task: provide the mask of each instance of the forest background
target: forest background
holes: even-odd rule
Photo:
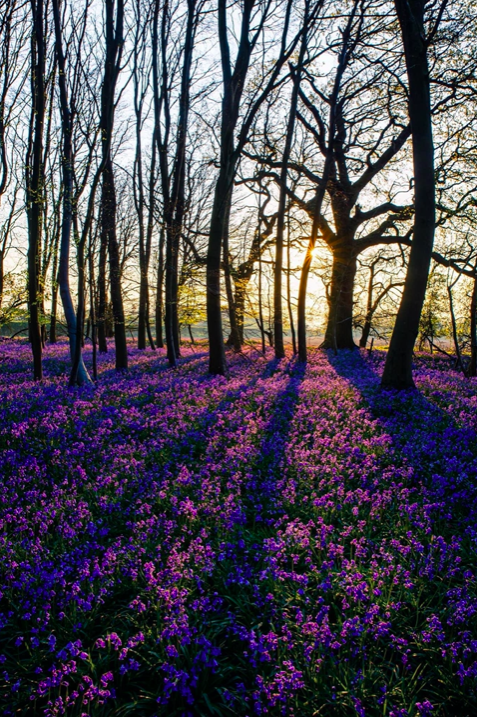
[[[62,333],[69,334],[72,360],[71,383],[90,381],[80,353],[85,341],[93,343],[93,375],[96,371],[96,350],[107,351],[106,338],[115,336],[116,368],[127,368],[126,336],[130,334],[141,348],[167,345],[169,363],[174,366],[180,351],[180,333],[209,340],[211,373],[227,373],[223,340],[237,351],[250,339],[274,346],[279,358],[286,340],[305,360],[307,340],[336,349],[389,341],[408,275],[408,293],[418,286],[427,291],[414,308],[413,347],[418,327],[420,348],[454,353],[461,370],[474,375],[476,360],[476,158],[475,7],[471,1],[388,3],[367,1],[240,2],[112,0],[80,2],[2,0],[0,84],[0,323],[4,337],[29,333],[34,356],[34,376],[41,379],[41,350]],[[418,52],[425,90],[414,94],[429,105],[415,108],[416,118],[428,116],[427,139],[412,140],[412,52]],[[424,160],[434,181],[424,191],[435,241],[419,221],[416,161]],[[426,246],[417,277],[409,262],[411,247]],[[393,378],[394,385],[412,383],[408,370],[405,378]],[[419,46],[411,49],[414,22]]]

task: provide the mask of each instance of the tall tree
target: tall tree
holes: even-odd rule
[[[332,271],[328,297],[329,308],[323,348],[354,348],[353,325],[353,298],[358,256],[362,252],[381,243],[400,243],[402,224],[412,216],[412,207],[399,205],[394,202],[396,191],[392,183],[382,202],[383,186],[386,174],[409,138],[411,132],[400,92],[391,91],[400,80],[402,62],[394,38],[390,37],[381,53],[382,39],[389,33],[386,17],[376,12],[376,0],[365,2],[353,2],[338,20],[333,16],[322,52],[327,60],[318,67],[312,63],[305,67],[299,89],[300,104],[297,114],[307,145],[306,155],[289,159],[288,169],[296,178],[297,189],[287,187],[286,192],[293,202],[307,212],[311,220],[310,238],[301,273],[298,303],[298,339],[300,360],[306,360],[306,333],[305,316],[307,283],[315,245],[318,239],[332,254]],[[283,161],[277,158],[274,150],[267,154],[246,154],[271,170],[267,173],[282,188]],[[301,182],[315,194],[306,201],[299,192]]]
[[[26,192],[28,227],[28,284],[29,332],[33,358],[33,372],[35,380],[42,380],[43,375],[42,362],[42,350],[40,296],[41,289],[39,280],[43,218],[44,176],[43,138],[45,115],[45,66],[46,62],[45,31],[45,8],[43,0],[31,0],[30,4],[33,24],[33,30],[31,40],[31,115],[30,133],[25,163],[26,181]]]
[[[241,10],[236,62],[232,65],[227,22],[227,0],[218,0],[218,26],[223,85],[222,94],[219,171],[216,185],[210,223],[206,273],[207,291],[207,319],[209,342],[209,371],[213,374],[224,375],[227,371],[222,325],[220,284],[223,253],[228,247],[229,222],[233,188],[238,162],[249,137],[249,132],[258,110],[275,86],[283,66],[292,55],[300,36],[299,32],[288,44],[288,33],[292,0],[285,2],[280,46],[271,69],[248,107],[242,108],[242,99],[252,56],[269,14],[271,3],[262,4],[252,0],[244,0]],[[252,15],[256,5],[263,11],[252,30]],[[240,113],[245,114],[239,128]]]
[[[150,80],[150,65],[148,61],[146,36],[148,25],[142,14],[146,11],[142,0],[136,0],[134,7],[134,15],[135,25],[132,74],[133,78],[136,145],[133,182],[134,200],[138,220],[140,281],[139,287],[138,336],[138,349],[145,349],[149,320],[149,270],[152,242],[152,224],[146,221],[144,214],[146,205],[146,191],[143,173],[143,160],[142,137],[144,122],[144,108],[148,92]],[[154,202],[155,166],[156,152],[155,139],[153,136],[150,175],[149,202]],[[149,218],[154,214],[150,207]],[[151,348],[155,348],[151,337]]]
[[[324,165],[321,180],[311,207],[313,219],[310,240],[300,276],[298,303],[298,354],[301,361],[307,361],[306,330],[306,306],[307,284],[314,249],[322,215],[322,207],[325,194],[333,167],[338,104],[338,98],[344,73],[350,62],[352,54],[359,39],[360,21],[354,39],[352,33],[358,8],[358,2],[354,1],[350,14],[342,33],[342,44],[338,59],[337,67],[331,93],[329,97],[329,113],[328,134],[326,138],[323,123],[319,124],[321,135],[321,149],[324,156]],[[329,325],[332,321],[335,326],[339,323],[338,308],[342,303],[341,296],[345,295],[341,286],[339,292],[339,299],[334,300],[333,293],[337,291],[337,280],[335,274],[332,278],[329,305]],[[336,329],[333,333],[332,344],[336,347]],[[351,289],[351,307],[352,305],[352,287]],[[299,83],[297,87],[297,95],[299,88]],[[306,96],[302,93],[302,99]]]
[[[68,95],[66,62],[63,46],[63,31],[60,12],[59,0],[52,0],[55,35],[55,48],[59,72],[58,77],[63,144],[62,149],[62,173],[63,205],[58,279],[63,308],[67,325],[71,358],[73,364],[76,354],[76,342],[80,340],[76,316],[70,289],[69,281],[70,263],[69,265],[70,246],[74,209],[73,183],[74,179],[73,152],[73,129],[74,113],[71,108]],[[77,381],[79,385],[91,382],[80,352],[80,359],[77,374]],[[76,64],[77,69],[81,62],[80,55]],[[86,22],[87,11],[83,16],[83,23]]]
[[[112,154],[111,148],[114,123],[116,87],[121,67],[121,61],[124,43],[124,0],[104,0],[105,18],[105,56],[104,73],[101,94],[101,117],[100,121],[102,156],[103,165],[102,174],[101,211],[101,249],[104,255],[107,246],[109,257],[109,272],[111,299],[113,313],[116,369],[121,370],[127,369],[128,363],[125,320],[121,287],[121,270],[116,225],[117,202]],[[102,327],[104,332],[105,304],[103,295],[102,315],[100,317]]]
[[[280,359],[285,356],[283,337],[282,286],[285,215],[287,196],[288,165],[290,157],[294,133],[302,68],[308,43],[310,4],[309,0],[305,0],[303,29],[297,65],[292,70],[293,80],[291,98],[287,124],[280,176],[280,184],[278,210],[274,278],[274,336],[275,358]]]
[[[155,0],[153,15],[152,48],[153,78],[155,118],[155,137],[157,144],[161,182],[165,239],[165,331],[168,361],[171,366],[175,365],[180,352],[178,312],[178,266],[181,234],[183,228],[185,205],[186,153],[191,96],[192,63],[196,32],[201,13],[202,4],[201,0],[187,0],[187,10],[183,41],[179,41],[181,60],[177,126],[174,149],[171,153],[171,116],[173,73],[171,67],[178,64],[177,59],[170,55],[177,52],[171,39],[171,22],[174,9],[168,0],[163,3],[161,16],[159,0]],[[158,279],[163,273],[159,269]]]
[[[434,155],[428,53],[429,42],[436,31],[447,1],[441,3],[438,15],[430,35],[426,38],[425,17],[426,0],[395,0],[395,6],[399,22],[404,48],[409,87],[408,108],[412,134],[415,196],[415,207],[413,237],[404,289],[393,332],[382,378],[382,386],[391,388],[404,389],[413,387],[412,360],[414,345],[418,334],[420,317],[424,301],[433,247],[435,228],[435,204]]]

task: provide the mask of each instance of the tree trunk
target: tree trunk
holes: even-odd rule
[[[50,319],[49,338],[49,342],[53,344],[57,343],[57,333],[56,329],[57,321],[58,292],[58,286],[57,263],[56,259],[54,260],[52,275],[52,286],[51,309]]]
[[[307,362],[306,332],[306,306],[307,284],[312,258],[312,251],[314,246],[314,242],[312,237],[305,257],[300,276],[298,299],[297,334],[298,332],[298,354],[300,362]]]
[[[313,218],[311,236],[300,279],[298,303],[298,349],[299,361],[307,361],[306,330],[306,298],[308,277],[321,219],[322,206],[329,179],[333,175],[336,182],[335,152],[343,153],[343,132],[337,140],[336,132],[337,120],[341,113],[338,97],[343,76],[351,55],[348,50],[354,19],[358,6],[358,2],[354,2],[345,28],[342,34],[342,43],[338,65],[329,102],[330,109],[327,141],[324,149],[325,159],[321,181],[321,186],[318,186],[313,203]],[[329,303],[328,325],[323,347],[338,348],[338,342],[342,343],[342,348],[354,348],[352,333],[352,318],[354,279],[356,271],[356,257],[353,250],[353,239],[352,232],[345,229],[344,233],[349,235],[345,248],[342,242],[337,245],[336,236],[327,242],[333,253],[333,267],[332,290]],[[341,222],[349,226],[349,214],[351,207],[345,192],[341,188],[330,195],[331,202],[338,200],[337,214],[341,216]],[[339,252],[339,265],[335,255]],[[333,252],[333,245],[337,248]],[[346,216],[348,221],[343,222]]]
[[[457,327],[454,309],[452,290],[452,287],[448,285],[447,289],[449,300],[449,305],[451,318],[452,332],[454,345],[456,356],[456,365],[465,373],[464,367],[463,365],[461,352],[458,340]]]
[[[250,280],[251,278],[247,277],[236,280],[234,302],[236,324],[240,345],[241,347],[244,342],[245,303],[245,301]]]
[[[79,372],[82,356],[83,331],[85,311],[85,273],[84,250],[84,243],[79,240],[77,248],[78,287],[78,296],[77,301],[78,303],[76,317],[76,329],[73,358],[69,384],[71,387],[81,383]]]
[[[176,366],[177,353],[175,336],[176,328],[174,320],[175,313],[174,310],[174,266],[173,243],[170,229],[166,233],[165,281],[165,333],[168,363],[172,367]]]
[[[146,348],[146,344],[147,318],[146,314],[147,306],[147,296],[148,292],[147,285],[147,276],[144,267],[140,267],[140,280],[139,303],[138,326],[138,349],[142,350]]]
[[[167,310],[168,302],[166,298],[166,323],[170,320],[170,327],[171,337],[174,343],[175,355],[180,356],[179,322],[178,315],[178,269],[180,242],[184,218],[185,202],[186,150],[188,121],[190,106],[190,93],[191,73],[196,21],[196,8],[197,0],[188,0],[188,11],[184,45],[180,95],[179,100],[179,115],[177,128],[176,152],[174,161],[172,190],[171,195],[171,224],[167,236],[167,241],[170,246],[170,261],[166,261],[166,295],[169,294],[170,306],[169,315]]]
[[[146,322],[146,326],[149,343],[152,350],[155,351],[156,349],[151,329],[150,321],[149,316],[149,298],[148,300],[147,309]]]
[[[280,178],[280,188],[277,225],[276,250],[274,276],[274,324],[275,346],[275,358],[280,359],[285,356],[283,333],[282,287],[283,258],[286,196],[287,190],[288,166],[290,156],[295,124],[298,100],[298,95],[302,65],[307,45],[307,15],[306,15],[298,62],[293,75],[293,84],[282,163]],[[306,13],[308,12],[308,4],[306,4]]]
[[[333,263],[329,302],[329,314],[322,348],[345,349],[352,349],[356,348],[353,337],[352,323],[353,311],[353,295],[356,270],[356,259],[351,248],[346,254],[335,253],[333,257]]]
[[[258,303],[259,325],[260,332],[261,338],[261,342],[262,354],[265,355],[266,351],[263,305],[262,287],[263,281],[262,258],[262,254],[260,251],[259,255],[258,278]],[[259,206],[259,218],[258,231],[260,235],[261,229],[261,206]]]
[[[82,359],[81,346],[77,352],[76,346],[78,331],[75,311],[69,285],[69,260],[71,231],[73,222],[78,219],[73,217],[73,158],[71,113],[68,99],[65,68],[65,61],[62,44],[62,33],[58,0],[53,0],[53,8],[55,31],[55,48],[59,71],[60,104],[63,140],[62,168],[63,190],[63,203],[58,280],[62,302],[68,330],[70,353],[72,365],[77,361],[77,367],[74,373],[75,379],[79,385],[92,382]],[[76,224],[75,231],[78,235],[78,229]]]
[[[107,333],[106,318],[108,302],[107,301],[106,276],[107,242],[107,237],[105,232],[101,228],[99,253],[98,274],[98,313],[97,317],[98,333],[98,349],[100,353],[107,353]]]
[[[230,268],[229,248],[228,235],[228,230],[224,233],[223,244],[223,256],[224,278],[226,290],[226,294],[228,303],[230,327],[230,334],[231,344],[235,352],[240,353],[242,344],[238,327],[236,312],[236,308],[232,286],[232,280]],[[228,225],[228,217],[227,219],[227,227]]]
[[[137,124],[136,167],[137,171],[139,188],[138,189],[139,195],[136,202],[139,228],[139,254],[140,276],[139,302],[138,321],[138,334],[137,343],[138,349],[143,350],[146,348],[147,315],[148,299],[148,274],[149,264],[146,250],[143,209],[144,205],[144,192],[142,172],[142,154],[141,137],[142,115],[143,114],[139,113]]]
[[[58,274],[59,244],[60,234],[59,230],[55,228],[55,235],[53,245],[53,250],[51,280],[51,306],[50,313],[49,336],[49,343],[54,344],[57,342],[57,334],[56,330],[57,322],[58,300],[59,277]]]
[[[45,66],[44,25],[44,9],[43,0],[32,0],[31,4],[33,20],[33,29],[31,45],[31,61],[32,121],[28,146],[28,155],[26,159],[26,180],[28,231],[28,285],[29,331],[33,357],[33,374],[35,380],[42,380],[42,340],[40,322],[40,288],[39,284],[40,268],[40,253],[42,229],[42,204],[44,193],[43,140],[43,131],[45,112],[45,90],[44,86]]]
[[[359,344],[360,348],[366,348],[367,342],[368,341],[371,328],[371,316],[367,313],[365,320]]]
[[[145,350],[146,344],[148,297],[148,277],[150,252],[147,251],[146,243],[150,238],[149,230],[146,232],[144,217],[145,193],[143,174],[142,140],[143,114],[144,103],[146,94],[143,84],[145,75],[148,79],[148,72],[144,64],[143,57],[145,37],[142,30],[143,26],[141,15],[142,8],[140,0],[136,4],[136,28],[134,40],[133,63],[134,106],[135,113],[136,147],[133,178],[133,188],[134,200],[138,222],[140,283],[139,294],[137,346],[139,350]],[[150,188],[154,178],[154,167],[151,166]],[[155,149],[153,136],[152,166],[155,161]]]
[[[394,0],[403,38],[409,87],[409,115],[412,129],[415,190],[415,211],[413,239],[403,294],[391,340],[382,379],[382,386],[391,388],[402,389],[414,387],[412,375],[412,360],[414,345],[418,334],[420,317],[425,297],[435,231],[434,155],[430,98],[430,85],[424,22],[424,0]]]
[[[119,256],[119,250],[116,233],[116,197],[112,159],[108,158],[103,174],[103,179],[101,203],[101,216],[102,228],[107,242],[109,258],[111,300],[114,324],[114,334],[116,354],[116,360],[115,364],[116,370],[127,370],[128,364],[125,319],[121,291],[121,270]]]
[[[237,52],[235,68],[232,72],[230,60],[230,50],[227,29],[227,0],[218,0],[218,30],[222,70],[223,88],[220,141],[220,170],[215,189],[210,226],[206,270],[206,297],[209,344],[209,372],[215,375],[227,375],[227,368],[222,326],[220,274],[223,248],[228,246],[228,226],[236,165],[238,158],[235,148],[234,136],[239,116],[240,102],[250,61],[252,46],[249,37],[250,22],[254,2],[247,0],[242,5],[240,40]]]
[[[471,300],[470,317],[470,329],[471,351],[471,357],[468,372],[468,377],[473,377],[477,376],[477,278],[474,278],[473,283],[473,288]]]
[[[95,382],[97,379],[97,325],[95,305],[95,287],[94,264],[94,247],[92,234],[90,231],[88,252],[89,266],[89,279],[90,301],[91,338],[92,342],[92,356],[93,378]]]
[[[156,142],[153,134],[151,152],[151,162],[149,172],[149,199],[148,216],[146,232],[146,240],[145,255],[147,270],[149,271],[150,260],[152,248],[152,242],[155,208],[156,204],[155,200],[156,182]],[[149,287],[147,283],[146,290],[146,297],[147,301],[146,310],[146,327],[150,346],[152,350],[156,349],[151,330],[150,321],[150,304]],[[162,335],[161,337],[161,345],[162,343]],[[161,331],[162,334],[162,326]]]
[[[293,355],[295,356],[297,352],[296,336],[293,317],[293,312],[291,298],[291,256],[290,225],[290,217],[288,213],[287,230],[287,303],[289,318],[292,341]]]
[[[370,275],[368,284],[367,305],[364,324],[359,344],[360,348],[366,348],[366,347],[370,332],[373,313],[373,296],[375,267],[375,263],[373,262],[370,268]]]
[[[101,236],[101,247],[108,247],[109,261],[110,289],[113,317],[116,360],[116,370],[127,370],[128,364],[125,321],[121,290],[121,269],[116,231],[116,196],[111,148],[114,122],[115,98],[116,85],[121,66],[121,58],[123,46],[124,0],[105,0],[105,18],[106,54],[101,99],[101,118],[100,122],[102,150]]]
[[[210,228],[206,270],[207,295],[207,318],[209,342],[209,372],[215,375],[226,375],[227,369],[223,336],[221,307],[220,272],[224,233],[228,230],[227,221],[231,200],[231,180],[228,175],[233,175],[233,167],[225,167],[220,173],[216,186],[212,211]]]
[[[155,312],[155,323],[156,343],[158,348],[164,348],[163,331],[163,295],[164,273],[164,230],[161,229],[159,240],[158,265],[157,274]]]

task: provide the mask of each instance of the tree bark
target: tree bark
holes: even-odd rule
[[[143,171],[142,135],[143,125],[143,112],[147,89],[149,82],[149,71],[145,63],[145,46],[146,38],[143,31],[142,4],[141,0],[137,0],[135,4],[135,17],[136,25],[133,55],[134,59],[133,66],[134,104],[135,117],[136,145],[133,179],[134,200],[138,221],[139,243],[139,263],[140,275],[138,321],[138,334],[137,341],[138,349],[142,350],[146,349],[146,335],[148,331],[149,287],[148,280],[152,226],[145,226],[144,209],[146,204]],[[151,166],[151,172],[149,184],[149,199],[154,202],[155,158],[155,138],[153,134]],[[149,219],[151,216],[151,206],[149,212]]]
[[[287,303],[289,318],[293,352],[294,357],[297,353],[296,335],[294,323],[291,296],[291,250],[290,227],[290,217],[288,214],[287,231]]]
[[[107,160],[102,179],[101,216],[102,233],[108,246],[111,300],[114,324],[114,332],[116,360],[115,364],[116,370],[126,370],[128,366],[125,320],[121,292],[121,270],[119,256],[119,248],[116,233],[116,196],[112,161],[110,156]]]
[[[43,0],[30,0],[33,20],[33,29],[31,47],[31,72],[32,116],[26,161],[26,183],[28,230],[28,294],[29,316],[29,333],[33,357],[33,370],[34,380],[42,380],[42,342],[40,322],[40,288],[39,284],[40,268],[40,252],[42,232],[42,204],[44,193],[43,135],[45,112],[45,82],[44,11]]]
[[[148,218],[146,232],[146,265],[149,267],[152,248],[152,242],[154,222],[154,216],[156,203],[155,199],[156,183],[156,145],[154,135],[151,150],[151,161],[149,173],[149,197]],[[150,306],[149,287],[147,287],[147,298],[146,321],[146,325],[150,346],[152,350],[156,349],[150,326]],[[162,347],[162,325],[161,328],[161,343],[160,347]]]
[[[447,289],[449,300],[449,305],[451,318],[452,332],[454,345],[456,356],[456,365],[465,373],[464,367],[463,365],[461,352],[458,339],[457,327],[454,309],[452,290],[452,286],[448,285]]]
[[[223,235],[223,261],[224,279],[229,312],[230,332],[231,344],[235,352],[240,353],[243,339],[243,329],[242,332],[242,340],[239,331],[235,300],[232,284],[231,270],[229,252],[229,230],[228,232],[229,217],[226,218],[227,227]],[[242,330],[243,328],[243,313],[242,315]],[[230,206],[228,211],[230,212]]]
[[[164,230],[161,228],[159,240],[158,261],[156,291],[155,314],[155,325],[156,343],[158,348],[164,348],[163,331],[163,296],[164,274]]]
[[[146,251],[146,241],[144,221],[144,206],[145,202],[142,165],[142,144],[141,140],[142,118],[142,99],[139,104],[137,96],[135,97],[136,113],[136,144],[135,173],[137,178],[138,188],[138,195],[135,200],[138,217],[139,239],[139,254],[140,276],[139,302],[138,321],[138,349],[143,350],[146,348],[147,314],[148,298],[148,257]],[[136,95],[138,90],[136,86]]]
[[[57,333],[56,329],[57,323],[58,295],[58,263],[56,255],[53,262],[52,277],[51,313],[50,311],[49,343],[53,344],[57,343]]]
[[[98,313],[97,317],[98,333],[98,349],[100,353],[107,353],[107,316],[106,318],[108,303],[106,281],[107,240],[105,232],[101,231],[100,238],[98,269]]]
[[[94,259],[94,245],[92,232],[90,232],[88,253],[89,269],[90,314],[91,328],[92,352],[92,358],[93,378],[96,382],[98,377],[97,370],[97,324],[96,313],[95,290]]]
[[[471,354],[470,363],[468,369],[468,376],[473,377],[477,376],[477,278],[474,278],[473,283],[473,289],[471,298],[470,317],[470,330]]]
[[[350,250],[345,256],[337,253],[333,256],[333,263],[329,302],[329,316],[322,348],[347,349],[352,349],[356,348],[353,337],[353,295],[356,272],[356,258]]]
[[[180,244],[184,219],[185,209],[186,148],[190,105],[190,87],[195,34],[198,19],[196,11],[197,0],[187,0],[188,10],[184,45],[180,95],[179,100],[179,114],[177,128],[176,151],[173,172],[173,180],[171,196],[172,206],[170,236],[172,258],[171,267],[172,274],[170,278],[172,305],[171,317],[172,323],[172,332],[176,354],[180,356],[180,346],[178,308],[178,267]]]
[[[394,0],[403,39],[409,87],[409,113],[412,134],[415,189],[415,211],[413,239],[403,294],[392,335],[381,384],[385,388],[405,389],[414,387],[412,372],[412,359],[415,342],[418,334],[420,317],[425,297],[434,238],[435,226],[434,152],[431,114],[429,73],[424,23],[424,0]]]
[[[235,283],[234,302],[235,314],[237,330],[240,346],[242,346],[244,342],[245,303],[245,301],[250,280],[251,277],[247,277],[236,281]]]
[[[157,144],[163,203],[163,235],[165,239],[165,319],[164,323],[167,357],[170,367],[175,367],[177,357],[173,323],[173,284],[172,280],[174,269],[171,229],[173,213],[171,198],[169,160],[169,140],[171,128],[170,101],[169,93],[170,85],[168,70],[169,65],[167,53],[169,18],[170,9],[168,0],[165,0],[162,6],[162,15],[159,33],[159,16],[160,4],[159,0],[155,0],[152,29],[152,60],[155,126],[154,131],[155,140]],[[156,335],[158,335],[158,326],[159,322],[158,309],[162,315],[162,291],[158,291],[156,299]],[[160,37],[161,77],[159,75],[159,35]],[[164,115],[164,127],[160,126],[162,115]],[[161,288],[163,278],[159,272],[157,281],[161,280]]]
[[[116,232],[116,196],[111,148],[111,143],[114,123],[115,93],[116,85],[120,70],[123,44],[124,0],[118,0],[115,7],[114,0],[105,0],[106,36],[106,55],[101,96],[101,118],[100,123],[103,160],[102,175],[101,216],[102,236],[101,245],[108,247],[111,301],[113,310],[116,363],[116,370],[127,370],[128,364],[125,321],[121,289],[121,269],[119,255],[119,248]],[[114,21],[114,9],[116,9],[116,21]]]
[[[73,219],[73,171],[72,124],[72,119],[67,90],[65,60],[62,42],[62,32],[58,0],[52,0],[55,31],[55,49],[59,72],[58,77],[60,96],[60,105],[63,141],[62,154],[63,203],[58,280],[63,307],[67,325],[71,360],[73,365],[77,354],[76,347],[78,331],[75,311],[69,285],[69,264],[70,242]],[[80,350],[76,375],[78,384],[90,383],[91,380],[84,364]],[[53,294],[56,298],[56,288]],[[55,255],[54,265],[57,260]]]
[[[302,65],[307,45],[308,1],[305,6],[305,20],[297,67],[294,69],[292,90],[282,162],[280,177],[280,187],[278,211],[275,261],[274,274],[274,324],[275,346],[275,358],[280,359],[285,357],[283,333],[282,288],[283,259],[285,216],[287,192],[288,166],[295,126]]]
[[[373,313],[373,295],[374,285],[375,263],[373,262],[370,268],[370,274],[368,283],[367,304],[364,324],[359,344],[360,348],[366,348],[366,347],[370,332]]]
[[[224,234],[228,229],[227,222],[231,200],[231,182],[229,176],[232,172],[232,167],[225,165],[224,169],[220,172],[215,191],[210,227],[206,269],[207,291],[207,319],[209,342],[209,372],[215,375],[226,375],[227,369],[223,336],[221,305],[220,275],[223,241]]]
[[[220,146],[220,169],[215,191],[210,225],[206,269],[206,297],[209,344],[209,372],[215,375],[226,375],[227,369],[222,324],[220,278],[222,254],[224,246],[224,239],[229,229],[229,219],[237,157],[235,150],[234,135],[239,115],[240,102],[249,65],[252,48],[249,37],[250,20],[255,0],[245,0],[242,11],[240,40],[234,72],[231,67],[230,50],[227,33],[227,0],[218,0],[218,24],[223,83],[223,89]]]

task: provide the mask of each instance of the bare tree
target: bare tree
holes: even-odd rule
[[[409,86],[409,115],[412,129],[415,194],[415,211],[413,239],[402,300],[399,308],[382,378],[382,386],[403,389],[413,387],[412,368],[412,355],[419,328],[419,321],[424,300],[434,240],[435,220],[434,156],[428,59],[428,46],[447,1],[442,4],[433,29],[427,38],[424,21],[425,0],[394,0],[404,46]]]
[[[144,122],[144,108],[148,92],[150,79],[150,65],[147,53],[147,32],[148,28],[147,17],[143,18],[143,13],[148,11],[141,0],[136,0],[134,7],[135,33],[134,38],[133,61],[133,71],[134,101],[136,145],[133,182],[134,200],[138,221],[139,245],[139,265],[140,273],[139,296],[138,329],[138,349],[146,349],[146,334],[149,328],[149,283],[148,276],[152,245],[152,222],[145,220],[144,212],[146,205],[146,191],[143,173],[143,163],[142,134]],[[149,202],[154,202],[155,168],[156,152],[155,139],[153,136],[150,172]],[[156,349],[153,341],[149,329],[149,337],[151,348]],[[149,209],[149,219],[153,218],[153,208]]]
[[[29,332],[33,358],[33,372],[35,380],[43,380],[42,360],[41,313],[40,307],[41,297],[39,280],[43,221],[44,172],[43,141],[45,114],[45,72],[46,58],[45,35],[45,8],[43,0],[31,0],[31,9],[33,28],[31,42],[31,118],[29,139],[25,161],[28,228],[28,293],[29,315]]]
[[[105,53],[104,72],[101,96],[101,115],[100,124],[102,156],[101,233],[101,250],[103,259],[107,247],[109,258],[109,271],[111,298],[113,312],[116,361],[116,370],[127,370],[128,364],[125,321],[121,287],[121,274],[118,241],[116,231],[116,213],[117,209],[113,162],[111,150],[114,122],[116,85],[121,68],[121,62],[124,43],[124,0],[104,0],[105,20]],[[106,307],[104,285],[104,269],[101,278],[101,285],[99,326],[104,337]]]
[[[293,79],[290,106],[287,124],[280,177],[280,187],[278,211],[274,277],[274,340],[275,356],[278,359],[285,357],[283,338],[282,291],[283,256],[285,217],[287,194],[287,181],[288,169],[294,133],[302,69],[308,46],[309,33],[311,21],[310,14],[310,2],[305,0],[304,11],[303,28],[297,65],[292,70]]]
[[[287,193],[296,205],[308,213],[312,223],[309,242],[301,273],[298,303],[298,339],[300,360],[306,360],[306,334],[305,317],[307,282],[315,246],[318,238],[332,253],[332,272],[329,293],[329,309],[323,348],[354,348],[353,328],[353,293],[359,253],[382,243],[401,242],[401,225],[412,216],[412,206],[395,204],[392,189],[386,193],[385,201],[377,201],[364,211],[362,203],[370,204],[374,192],[370,192],[392,164],[410,136],[410,126],[407,120],[403,121],[402,94],[392,92],[391,87],[400,82],[400,52],[394,52],[392,66],[388,67],[388,54],[395,44],[382,46],[381,37],[387,33],[385,16],[375,13],[375,1],[354,2],[338,22],[333,19],[325,52],[335,60],[335,67],[322,75],[325,86],[320,87],[318,70],[311,66],[305,68],[299,90],[300,106],[296,113],[303,131],[318,151],[318,157],[309,149],[307,155],[288,161],[288,169],[315,195],[308,199],[287,187]],[[282,161],[271,151],[268,156],[248,155],[269,168],[268,174],[281,186]]]
[[[192,63],[196,33],[203,3],[199,0],[188,0],[183,42],[179,42],[182,59],[180,73],[180,88],[178,102],[177,130],[175,140],[175,147],[171,155],[171,136],[172,89],[173,73],[170,67],[177,64],[177,60],[172,60],[171,23],[173,8],[168,0],[164,2],[160,15],[160,0],[155,0],[153,15],[152,50],[154,100],[155,114],[155,140],[157,144],[161,182],[165,239],[165,332],[169,365],[174,366],[180,353],[178,311],[178,268],[180,241],[184,221],[185,201],[186,154],[191,95]],[[158,270],[158,278],[162,276],[162,271]]]
[[[250,0],[244,1],[240,17],[240,29],[236,59],[232,67],[231,55],[227,25],[227,0],[218,0],[218,23],[223,85],[220,137],[220,161],[210,222],[209,241],[207,259],[207,319],[209,339],[209,371],[213,374],[225,374],[227,369],[222,328],[220,278],[222,257],[227,256],[229,223],[232,194],[237,165],[243,150],[249,139],[249,131],[262,104],[275,87],[283,66],[291,56],[300,37],[299,31],[289,43],[288,36],[290,15],[292,4],[289,0],[285,3],[280,45],[276,60],[247,108],[242,108],[242,100],[251,59],[270,11],[270,3],[263,4]],[[231,307],[232,332],[237,333],[233,304]],[[254,23],[253,12],[256,8],[262,11]],[[239,127],[239,120],[242,112],[244,116]]]
[[[63,210],[61,226],[61,240],[58,279],[61,297],[68,330],[71,358],[73,364],[76,356],[76,343],[81,341],[80,330],[77,321],[69,284],[69,274],[70,268],[69,261],[71,234],[75,211],[79,197],[74,197],[73,125],[75,118],[75,106],[71,107],[68,95],[66,62],[63,47],[63,31],[58,0],[52,0],[55,34],[55,48],[59,72],[58,77],[63,142],[62,151],[62,170]],[[77,375],[77,381],[80,386],[91,381],[80,353]],[[81,69],[81,43],[77,49],[77,56],[74,69],[78,75]],[[82,20],[84,27],[87,17],[88,5],[86,5]],[[72,91],[76,92],[80,78],[76,76]]]
[[[362,331],[359,343],[360,348],[366,348],[373,324],[373,320],[379,307],[385,298],[395,289],[402,287],[405,282],[391,278],[396,272],[396,255],[385,256],[381,250],[372,259],[368,266],[369,275],[367,288],[366,307],[362,324]],[[386,281],[378,277],[382,268],[383,263],[391,263],[391,270],[387,272],[388,276]]]

